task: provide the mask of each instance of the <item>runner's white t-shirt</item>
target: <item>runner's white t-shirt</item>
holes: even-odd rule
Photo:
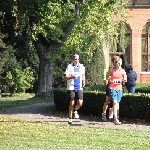
[[[73,90],[77,91],[79,90],[83,90],[82,83],[82,75],[86,74],[85,73],[85,66],[84,68],[83,64],[78,64],[80,65],[76,66],[72,63],[68,65],[64,74],[66,74],[66,76],[70,76],[75,74],[79,76],[78,77],[74,79],[67,80],[67,90]]]

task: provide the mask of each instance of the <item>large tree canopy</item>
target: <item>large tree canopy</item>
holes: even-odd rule
[[[34,45],[37,51],[38,56],[40,61],[39,67],[38,84],[38,88],[37,95],[46,94],[50,95],[52,88],[52,75],[53,73],[51,60],[56,56],[62,54],[69,53],[71,49],[81,54],[84,53],[89,59],[93,56],[94,50],[100,48],[104,44],[108,44],[111,39],[112,35],[116,33],[117,29],[116,30],[118,20],[122,19],[122,17],[125,13],[124,8],[126,5],[126,0],[99,0],[95,1],[91,0],[32,0],[14,0],[12,4],[12,9],[13,13],[16,18],[16,26],[21,30],[25,29],[28,35],[32,36]]]

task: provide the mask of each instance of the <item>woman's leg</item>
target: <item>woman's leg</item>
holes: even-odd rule
[[[114,122],[118,121],[117,120],[117,109],[118,103],[117,105],[117,100],[113,100],[113,108],[114,118]]]
[[[110,100],[109,96],[106,96],[106,100],[103,107],[103,113],[106,113],[108,106],[109,102],[110,104]]]
[[[117,102],[117,119],[119,119],[119,102]]]

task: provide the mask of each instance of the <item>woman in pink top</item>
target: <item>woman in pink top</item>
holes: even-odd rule
[[[108,80],[104,80],[103,79],[104,84],[107,83],[106,88],[106,101],[104,102],[102,115],[102,119],[105,123],[107,121],[106,114],[107,109],[110,102],[109,91],[109,87]],[[115,58],[121,58],[117,55],[114,55],[112,59],[111,60],[113,64],[111,67],[110,66],[108,70],[112,69],[112,67],[113,67],[115,63],[114,62]],[[113,117],[113,113],[112,108],[108,109],[110,110],[109,113],[109,119],[112,119]],[[108,73],[107,71],[106,78],[107,79],[108,77]]]
[[[125,70],[121,68],[122,60],[121,58],[117,58],[115,59],[114,60],[114,66],[113,68],[109,70],[108,74],[109,88],[109,94],[110,98],[113,102],[113,106],[114,120],[114,124],[116,125],[120,125],[121,123],[117,118],[117,108],[119,112],[119,103],[121,99],[123,91],[122,90],[122,82],[126,82],[126,74]]]

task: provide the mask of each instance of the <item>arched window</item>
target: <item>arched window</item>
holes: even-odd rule
[[[141,52],[141,66],[142,68],[140,69],[144,72],[149,72],[150,70],[150,22],[148,22],[143,28],[142,33],[142,37]]]
[[[125,23],[121,22],[118,27],[118,33],[117,37],[115,34],[114,37],[112,40],[109,53],[110,61],[109,60],[110,64],[108,65],[111,65],[111,59],[113,56],[114,55],[120,55],[121,59],[122,57],[123,65],[122,63],[122,68],[127,69],[125,68],[129,65],[127,64],[130,64],[130,30],[129,28]]]

